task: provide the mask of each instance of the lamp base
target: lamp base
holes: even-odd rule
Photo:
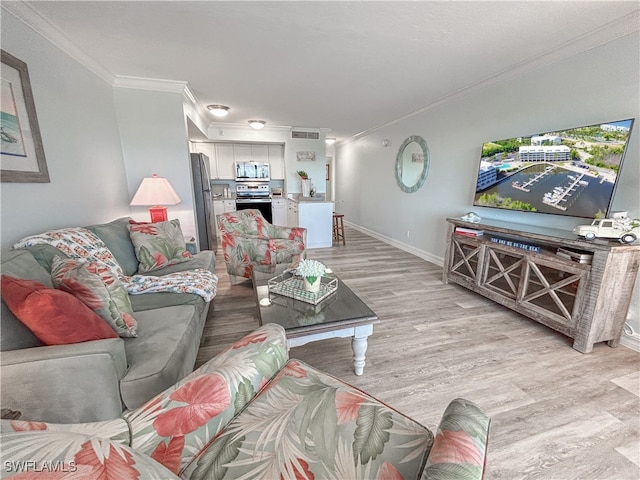
[[[163,222],[168,220],[167,207],[161,206],[155,206],[149,208],[150,217],[152,223]]]

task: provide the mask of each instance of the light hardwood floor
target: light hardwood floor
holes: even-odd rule
[[[370,338],[364,375],[359,377],[353,373],[352,354],[349,339],[330,339],[291,349],[290,356],[304,361],[364,390],[428,427],[434,429],[450,399],[461,397],[474,401],[492,418],[486,479],[603,480],[640,480],[640,354],[622,346],[612,349],[604,343],[597,344],[591,354],[582,354],[572,349],[570,339],[461,287],[442,284],[440,267],[347,227],[347,244],[324,249],[309,250],[309,257],[323,261],[376,312],[381,321]],[[218,254],[216,272],[220,278],[218,295],[208,319],[198,358],[198,366],[259,325],[250,281],[231,287],[222,257]]]

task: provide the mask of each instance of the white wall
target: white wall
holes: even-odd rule
[[[46,184],[24,183],[0,183],[1,207],[1,247],[7,247],[24,236],[41,232],[47,229],[103,222],[128,214],[128,195],[125,172],[113,100],[112,87],[40,36],[3,9],[2,14],[2,49],[27,63],[51,182]]]
[[[434,108],[336,148],[336,200],[345,202],[336,206],[345,216],[345,220],[423,253],[425,257],[441,262],[445,251],[445,217],[459,217],[472,209],[485,218],[570,229],[586,220],[558,216],[504,211],[472,206],[477,168],[482,142],[552,130],[635,117],[636,123],[621,173],[621,182],[614,198],[613,209],[628,210],[631,216],[640,217],[640,156],[639,33],[628,36],[513,80],[470,94],[465,97]],[[429,175],[423,187],[416,193],[408,194],[401,191],[396,184],[394,168],[398,148],[409,135],[420,135],[427,141],[431,156]],[[640,315],[632,309],[630,323],[636,332],[640,332]],[[391,147],[382,146],[382,139],[391,139]]]
[[[161,92],[128,88],[114,88],[114,95],[123,151],[127,174],[128,198],[132,198],[144,177],[154,174],[167,178],[182,201],[179,205],[168,207],[168,218],[179,218],[184,235],[190,237],[196,234],[193,210],[193,192],[186,120],[184,112],[182,93]],[[131,207],[131,216],[140,221],[149,221],[148,207]]]

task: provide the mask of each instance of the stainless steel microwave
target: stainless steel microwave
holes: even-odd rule
[[[270,180],[270,168],[269,163],[263,162],[255,162],[251,161],[247,162],[241,162],[235,161],[236,177],[236,181],[252,181],[259,180],[266,181]]]

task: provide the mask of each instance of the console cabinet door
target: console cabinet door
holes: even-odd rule
[[[589,274],[589,268],[578,264],[573,265],[569,262],[551,260],[534,256],[527,257],[519,302],[520,306],[531,315],[543,324],[545,320],[553,321],[553,325],[547,324],[566,334],[573,335],[577,327]]]

